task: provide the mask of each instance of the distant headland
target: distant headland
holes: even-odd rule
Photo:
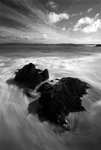
[[[67,46],[67,45],[70,46],[95,46],[97,44],[85,44],[79,43],[81,44],[75,43],[57,43],[53,44],[49,43],[0,43],[0,45],[54,45]]]

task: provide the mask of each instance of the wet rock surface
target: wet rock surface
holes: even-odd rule
[[[20,69],[16,72],[15,73],[15,79],[14,77],[15,82],[21,83],[22,84],[28,88],[35,89],[36,86],[42,82],[48,79],[49,78],[49,74],[47,69],[46,69],[43,71],[39,69],[36,69],[34,64],[30,63],[24,66],[24,67]]]
[[[90,86],[86,83],[82,81],[77,78],[67,77],[59,79],[56,79],[55,83],[54,80],[46,81],[49,77],[48,70],[46,69],[43,71],[39,69],[36,69],[34,64],[30,63],[31,64],[26,65],[21,69],[20,69],[16,72],[15,79],[13,79],[17,82],[22,84],[28,88],[27,91],[26,93],[25,91],[26,96],[33,98],[30,93],[30,89],[32,89],[34,90],[36,86],[43,82],[36,91],[39,93],[40,93],[40,97],[36,100],[32,101],[34,102],[29,103],[28,110],[29,114],[37,115],[40,121],[42,122],[47,121],[52,124],[55,125],[60,128],[64,130],[62,131],[66,131],[70,130],[70,128],[67,115],[68,117],[69,113],[71,113],[85,111],[84,105],[83,107],[82,104],[81,96],[82,98],[85,93],[86,95],[86,91],[89,87]]]
[[[44,120],[42,121],[48,121],[58,126],[58,125],[65,130],[70,130],[70,127],[68,121],[66,117],[67,116],[72,112],[72,113],[75,112],[85,111],[85,109],[82,105],[82,101],[81,98],[85,93],[86,95],[86,89],[90,87],[84,82],[83,82],[76,78],[66,77],[68,78],[63,78],[58,81],[58,82],[53,85],[53,84],[47,82],[40,86],[38,90],[37,91],[41,93],[41,97],[38,100],[39,103],[41,107],[38,109],[37,113],[39,118],[43,118],[41,117],[44,116]],[[33,102],[29,104],[29,109],[28,107],[29,113],[33,113],[33,109],[31,109],[34,102]]]

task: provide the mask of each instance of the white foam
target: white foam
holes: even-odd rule
[[[37,57],[31,58],[33,57],[25,58],[20,58],[14,59],[2,57],[0,57],[0,61],[1,59],[2,63],[0,63],[0,76],[1,82],[5,82],[5,80],[10,79],[8,78],[14,77],[14,71],[17,71],[15,70],[22,67],[26,64],[30,63],[31,62],[33,63],[38,67],[36,68],[45,69],[47,68],[49,70],[50,78],[66,76],[72,75],[70,76],[78,76],[83,79],[84,78],[86,79],[91,75],[95,76],[94,75],[98,78],[99,78],[100,70],[101,69],[99,64],[97,64],[97,61],[101,61],[101,55],[97,54],[96,55],[83,57],[75,58],[68,59],[67,57]],[[98,72],[95,72],[96,71]]]
[[[78,58],[72,58],[68,59],[67,57],[39,57],[35,58],[29,57],[31,58],[12,58],[0,57],[1,62],[0,71],[0,143],[1,149],[7,150],[8,148],[11,150],[17,149],[26,150],[30,149],[31,150],[35,149],[38,150],[75,150],[83,150],[84,146],[86,150],[91,149],[94,142],[97,145],[101,132],[101,124],[97,123],[100,119],[101,121],[100,116],[97,116],[98,109],[96,110],[97,106],[101,106],[101,102],[94,102],[94,108],[92,104],[88,104],[91,105],[90,110],[85,113],[81,114],[77,114],[75,119],[75,114],[69,116],[71,125],[72,127],[74,121],[78,122],[79,120],[79,125],[75,128],[76,124],[71,132],[68,132],[62,137],[57,136],[50,128],[49,124],[45,123],[40,123],[36,118],[31,116],[27,114],[28,101],[26,96],[23,95],[22,91],[13,86],[14,85],[10,86],[6,84],[6,80],[14,77],[14,72],[18,69],[22,67],[26,64],[31,62],[36,64],[37,68],[44,69],[49,69],[50,78],[60,78],[66,76],[78,77],[83,80],[87,81],[100,89],[101,87],[100,83],[101,71],[100,63],[101,61],[101,55],[95,55],[91,56]],[[87,148],[88,145],[88,149]]]

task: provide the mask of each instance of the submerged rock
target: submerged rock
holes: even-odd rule
[[[81,102],[82,102],[81,98],[85,93],[86,95],[86,89],[90,87],[84,82],[83,82],[76,78],[66,77],[68,78],[63,78],[58,81],[57,83],[53,84],[47,82],[40,86],[38,90],[37,91],[41,93],[41,95],[39,99],[37,100],[39,105],[36,110],[36,115],[37,113],[39,118],[43,118],[43,121],[49,121],[49,122],[61,127],[63,129],[66,131],[70,129],[68,121],[66,118],[70,112],[76,112],[85,111],[85,108],[83,107]],[[33,113],[32,114],[35,112],[34,105],[35,102],[31,102],[29,105],[28,109],[29,113]]]
[[[18,70],[15,74],[15,79],[14,77],[15,82],[17,82],[21,84],[22,84],[28,88],[34,89],[37,85],[46,80],[49,78],[49,74],[47,69],[46,69],[43,71],[39,69],[36,69],[34,64],[30,63],[26,65],[22,68]]]

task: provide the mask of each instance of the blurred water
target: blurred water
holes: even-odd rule
[[[96,53],[91,51],[91,48],[89,53],[81,50],[81,53],[79,47],[79,52],[76,53],[75,50],[71,52],[57,51],[45,53],[30,50],[30,52],[20,49],[19,52],[16,50],[11,52],[7,51],[3,53],[3,50],[1,49],[2,52],[0,56],[0,150],[91,150],[89,149],[96,150],[100,150],[101,148],[101,88],[101,54],[98,50]],[[28,115],[27,109],[28,107],[28,103],[34,100],[28,98],[23,94],[22,90],[17,87],[13,85],[8,85],[6,81],[14,77],[14,72],[19,68],[30,62],[34,63],[38,68],[43,69],[49,69],[50,79],[65,77],[71,76],[72,77],[76,77],[90,84],[91,88],[88,90],[88,94],[83,97],[83,104],[87,111],[82,113],[71,113],[68,117],[72,128],[69,132],[58,135],[53,131],[53,127],[46,122],[42,123],[38,120],[36,116]]]

